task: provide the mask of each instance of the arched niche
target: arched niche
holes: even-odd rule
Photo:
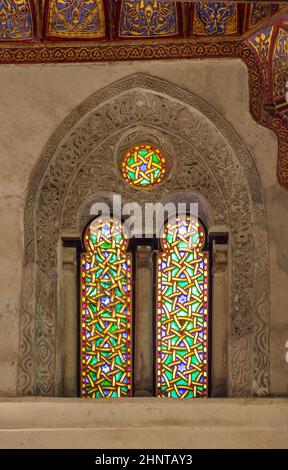
[[[25,253],[21,302],[21,318],[18,375],[18,393],[22,395],[60,395],[61,367],[61,351],[59,338],[61,334],[59,294],[61,287],[61,271],[59,251],[64,234],[78,234],[89,215],[89,204],[108,188],[110,194],[121,194],[124,200],[143,203],[168,199],[175,193],[192,193],[207,203],[211,227],[220,229],[224,227],[229,231],[229,316],[227,366],[228,392],[230,396],[260,396],[269,394],[269,304],[268,241],[265,211],[260,180],[252,158],[234,130],[216,110],[197,96],[164,80],[141,74],[136,74],[123,79],[97,92],[77,107],[60,126],[48,142],[30,178],[25,210]],[[117,163],[120,150],[145,138],[165,148],[171,161],[171,170],[166,180],[152,191],[138,192],[123,181]]]

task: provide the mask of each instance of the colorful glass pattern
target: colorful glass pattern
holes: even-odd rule
[[[203,250],[205,235],[204,229],[199,222],[187,216],[179,216],[166,224],[163,237],[161,240],[163,251],[158,258],[157,330],[157,395],[161,397],[186,398],[207,397],[207,364],[208,336],[207,332],[208,318],[208,255]]]
[[[198,2],[196,5],[196,10],[194,18],[193,33],[197,35],[211,35],[234,34],[238,32],[238,24],[237,17],[238,11],[235,3],[213,2]]]
[[[72,39],[89,38],[105,38],[105,15],[103,1],[101,0],[50,0],[48,12],[48,36]]]
[[[96,219],[89,226],[84,235],[85,251],[81,259],[81,318],[82,316],[81,353],[82,361],[81,365],[82,381],[81,388],[83,397],[96,398],[108,398],[125,397],[131,395],[131,363],[132,359],[131,328],[132,297],[131,290],[131,260],[126,251],[128,241],[121,223],[108,217],[103,216]]]
[[[160,149],[147,145],[141,145],[133,148],[127,153],[122,162],[122,174],[125,180],[132,186],[138,189],[149,189],[158,185],[163,179],[166,172],[166,160]]]
[[[8,41],[12,40],[21,41],[29,40],[33,39],[34,34],[33,27],[33,23],[31,7],[29,0],[0,0],[0,40]]]
[[[169,36],[178,34],[178,22],[177,7],[175,2],[168,0],[123,0],[121,6],[119,28],[119,37],[154,37]]]

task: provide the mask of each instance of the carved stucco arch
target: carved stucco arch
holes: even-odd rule
[[[18,365],[18,393],[23,395],[32,394],[51,395],[59,393],[57,386],[57,373],[59,354],[56,349],[57,327],[57,286],[59,271],[57,255],[63,231],[76,231],[80,208],[100,192],[108,187],[109,191],[122,194],[128,200],[152,201],[161,199],[176,191],[195,190],[211,204],[215,225],[227,224],[230,233],[231,257],[230,315],[228,363],[229,394],[235,396],[265,395],[269,393],[269,306],[268,241],[265,211],[260,181],[252,158],[234,130],[218,112],[200,98],[166,81],[141,74],[137,74],[121,80],[97,92],[77,107],[49,140],[29,181],[25,212],[25,255],[21,298],[19,358]],[[128,144],[144,135],[170,146],[175,153],[174,170],[162,186],[150,192],[136,192],[122,181],[115,163],[115,150],[124,134]]]

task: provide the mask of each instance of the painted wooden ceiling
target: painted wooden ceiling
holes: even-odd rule
[[[288,2],[272,3],[266,1],[232,2],[225,0],[221,2],[208,2],[157,0],[9,0],[0,0],[0,63],[2,50],[18,45],[47,46],[47,51],[64,44],[131,44],[136,43],[148,48],[152,44],[171,41],[176,44],[182,40],[199,41],[243,41],[254,53],[259,65],[265,85],[265,106],[271,110],[277,110],[286,116],[285,86],[288,76],[287,50],[288,46]]]
[[[19,41],[23,42],[48,41],[79,41],[146,40],[189,37],[196,38],[237,38],[249,35],[258,29],[277,18],[287,7],[284,3],[280,4],[261,2],[244,3],[240,2],[190,2],[162,0],[26,0],[0,0],[0,41],[11,42]]]

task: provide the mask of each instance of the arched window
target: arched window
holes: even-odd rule
[[[207,342],[208,296],[208,257],[206,252],[202,251],[205,241],[205,232],[203,226],[197,221],[187,216],[180,216],[166,223],[161,241],[163,252],[158,256],[157,309],[157,395],[163,397],[186,398],[207,397]]]
[[[132,357],[131,334],[131,265],[130,256],[126,252],[128,240],[121,223],[108,217],[100,217],[90,224],[84,234],[84,242],[85,250],[81,258],[81,389],[83,397],[100,398],[108,398],[123,397],[131,395],[131,365]]]
[[[124,397],[148,393],[161,397],[184,398],[208,397],[208,253],[205,249],[206,235],[204,226],[191,215],[171,215],[165,224],[160,240],[134,239],[129,247],[135,255],[127,253],[128,235],[125,225],[111,217],[101,216],[91,222],[84,234],[84,252],[81,258],[81,389],[83,397],[100,398]],[[133,189],[151,191],[165,180],[167,162],[161,150],[149,145],[144,144],[134,147],[124,155],[121,164],[122,177]],[[132,283],[132,268],[138,282]],[[139,265],[137,254],[141,252],[142,260]],[[149,242],[151,250],[142,250]],[[151,271],[156,272],[157,282],[153,283],[155,277]],[[156,300],[152,308],[152,297]],[[135,341],[132,349],[132,337]],[[150,269],[150,276],[145,272]]]
[[[207,397],[208,391],[208,255],[203,249],[205,242],[205,229],[201,223],[187,215],[169,220],[165,225],[157,261],[157,290],[154,294],[156,301],[154,313],[157,317],[154,344],[156,348],[155,362],[156,376],[156,395],[160,397],[187,398]],[[96,219],[89,225],[84,234],[84,244],[85,250],[81,258],[81,314],[82,318],[81,345],[81,389],[83,397],[98,398],[128,397],[133,395],[132,324],[132,275],[131,256],[127,251],[128,238],[123,225],[110,217],[103,216]],[[133,346],[137,351],[137,343]]]

